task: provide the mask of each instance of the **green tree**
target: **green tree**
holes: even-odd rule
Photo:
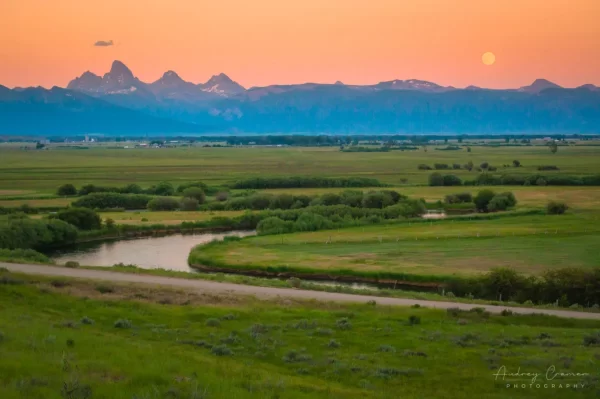
[[[75,186],[72,184],[62,184],[57,190],[57,195],[62,196],[73,196],[77,194],[77,190]]]
[[[80,230],[95,230],[101,228],[101,218],[94,210],[86,208],[67,208],[67,209],[60,211],[55,217],[76,227]]]
[[[184,211],[194,211],[198,210],[199,205],[199,201],[195,198],[191,197],[186,197],[181,200],[180,209]]]
[[[566,204],[562,202],[550,201],[547,205],[547,213],[550,214],[556,215],[560,214],[564,214],[567,210],[568,208],[567,204]]]
[[[152,211],[172,211],[178,209],[180,205],[180,203],[177,199],[169,197],[157,197],[148,202],[147,208]]]
[[[485,189],[478,192],[478,194],[474,197],[473,201],[475,205],[477,210],[481,212],[488,212],[488,206],[490,202],[495,195],[494,191],[487,189]]]
[[[381,209],[394,204],[393,198],[389,193],[378,191],[373,191],[364,195],[362,205],[365,208],[377,208]]]
[[[154,186],[152,187],[148,190],[149,194],[159,195],[160,196],[169,196],[173,195],[175,191],[174,188],[171,183],[167,182],[161,182]]]
[[[557,141],[553,141],[548,144],[551,153],[555,154],[558,150],[558,146],[556,142]]]
[[[201,204],[205,202],[205,193],[203,189],[199,187],[192,187],[185,189],[183,192],[183,197],[188,198],[192,198],[196,200],[199,204]]]
[[[443,186],[444,184],[444,178],[442,174],[437,172],[433,173],[429,176],[429,185],[432,186]]]

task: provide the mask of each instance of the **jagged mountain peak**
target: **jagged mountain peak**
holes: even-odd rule
[[[234,81],[227,75],[221,72],[220,74],[212,76],[206,83],[198,85],[203,91],[217,94],[226,97],[243,93],[247,90],[238,83]]]

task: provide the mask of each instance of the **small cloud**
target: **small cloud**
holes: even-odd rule
[[[113,46],[114,44],[113,40],[108,40],[110,41],[96,41],[98,42],[94,43],[94,46],[100,47],[104,47]]]

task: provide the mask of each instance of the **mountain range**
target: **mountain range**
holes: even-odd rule
[[[9,89],[0,85],[0,134],[81,134],[86,133],[125,134],[201,134],[206,132],[301,133],[520,133],[558,132],[563,133],[600,133],[600,88],[590,84],[571,89],[562,87],[545,79],[537,79],[530,85],[514,89],[494,90],[471,86],[464,89],[442,86],[435,83],[416,79],[386,81],[371,85],[322,84],[312,83],[245,88],[222,73],[212,77],[205,83],[186,82],[175,71],[167,71],[156,82],[143,82],[122,62],[114,61],[109,72],[101,76],[88,71],[71,81],[66,89],[22,88]]]

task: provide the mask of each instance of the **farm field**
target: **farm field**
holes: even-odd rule
[[[179,397],[184,398],[441,398],[587,398],[597,393],[597,369],[593,366],[600,353],[597,346],[590,345],[600,328],[600,323],[590,320],[567,320],[544,316],[491,315],[480,312],[448,312],[423,308],[392,308],[379,305],[346,305],[286,300],[264,301],[232,295],[211,295],[165,289],[54,278],[28,277],[3,274],[6,283],[0,291],[0,325],[2,329],[0,351],[0,397],[8,399],[28,397],[64,398],[67,391],[85,397],[122,399]],[[515,372],[520,368],[521,372],[540,373],[539,384],[555,383],[555,388],[541,389],[530,386],[531,377],[494,376],[500,371]],[[553,365],[557,373],[577,373],[577,376],[558,376],[550,382],[545,373]]]
[[[471,160],[476,166],[485,161],[498,168],[497,173],[526,174],[537,173],[537,166],[554,165],[560,167],[560,172],[544,172],[583,175],[597,173],[600,169],[600,146],[561,146],[557,154],[552,154],[546,146],[500,147],[486,147],[474,146],[469,153],[465,149],[454,151],[436,151],[446,145],[430,146],[427,152],[422,150],[375,153],[341,153],[337,147],[294,147],[272,148],[265,147],[225,148],[122,149],[111,149],[93,148],[86,150],[53,149],[48,151],[23,151],[0,145],[0,190],[30,190],[39,193],[54,193],[58,186],[65,183],[71,183],[76,185],[91,184],[119,186],[134,182],[146,187],[161,181],[168,181],[174,184],[200,180],[212,185],[226,184],[244,178],[301,175],[336,177],[358,176],[375,178],[392,185],[425,185],[431,171],[417,170],[418,164],[455,163],[463,165]],[[462,178],[472,178],[477,174],[463,169],[450,171]],[[518,159],[523,166],[519,168],[502,168]]]
[[[249,270],[275,270],[334,275],[351,275],[377,278],[379,274],[400,276],[404,274],[432,276],[470,275],[488,271],[498,267],[508,267],[527,274],[537,274],[549,269],[571,267],[594,268],[600,264],[600,254],[594,248],[600,240],[599,213],[584,212],[557,216],[537,215],[505,217],[489,220],[470,220],[466,218],[416,223],[404,222],[395,224],[348,228],[336,230],[252,237],[241,240],[198,247],[190,255],[190,264],[203,264]]]
[[[146,211],[144,212],[106,212],[100,213],[103,219],[113,219],[118,224],[129,224],[136,225],[145,223],[178,224],[185,221],[202,221],[209,220],[215,217],[233,217],[241,215],[245,211],[162,211],[152,212]]]

